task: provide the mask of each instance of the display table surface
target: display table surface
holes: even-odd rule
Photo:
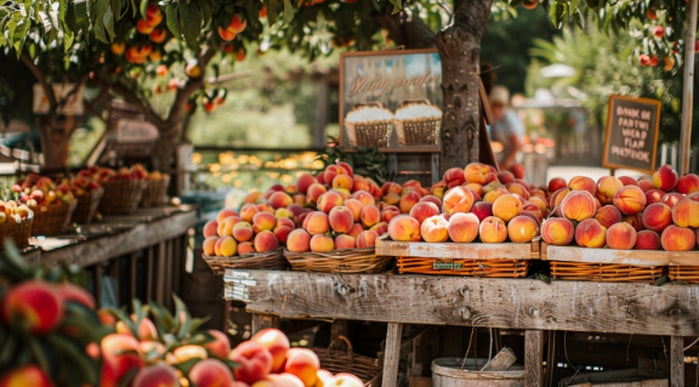
[[[553,281],[549,283],[533,279],[506,279],[457,276],[374,274],[339,274],[286,271],[227,269],[224,276],[225,299],[244,301],[248,311],[254,314],[290,318],[343,319],[388,322],[382,386],[393,387],[396,381],[402,324],[426,324],[507,328],[525,330],[525,385],[542,385],[542,331],[547,330],[663,335],[671,336],[671,385],[682,385],[684,380],[683,350],[684,336],[699,336],[699,285],[666,284],[659,286],[641,283],[610,283],[579,281]]]

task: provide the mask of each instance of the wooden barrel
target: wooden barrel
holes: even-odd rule
[[[506,371],[478,371],[486,364],[487,359],[481,358],[467,358],[463,370],[461,367],[464,359],[453,357],[446,357],[433,360],[431,365],[432,375],[432,383],[433,387],[513,387],[519,387],[524,386],[524,371],[522,367],[514,366]]]

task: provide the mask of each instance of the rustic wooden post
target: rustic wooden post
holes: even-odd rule
[[[525,358],[524,362],[525,372],[525,386],[543,386],[542,364],[543,356],[543,331],[539,330],[526,330],[525,337]]]
[[[682,336],[671,336],[670,349],[670,378],[671,386],[676,387],[684,386],[685,379],[684,370],[684,341]]]
[[[252,313],[252,335],[259,331],[266,328],[278,328],[279,324],[279,317],[275,315],[270,314]]]
[[[386,343],[385,345],[382,381],[382,387],[395,387],[397,383],[400,354],[401,339],[403,327],[403,323],[393,322],[389,322],[387,326]]]

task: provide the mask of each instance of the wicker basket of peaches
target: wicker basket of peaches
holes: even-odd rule
[[[22,247],[28,244],[28,240],[31,234],[31,230],[33,219],[33,213],[26,204],[12,200],[0,201],[0,234],[2,237],[2,241],[0,241],[0,246],[4,245],[6,240],[10,240],[18,247]]]
[[[19,194],[19,200],[27,205],[33,213],[33,218],[31,230],[31,235],[41,235],[50,236],[59,234],[66,230],[77,202],[72,192],[67,178],[61,179],[56,182],[48,177],[30,173],[24,179],[20,179],[11,189]]]
[[[99,213],[106,215],[127,215],[133,213],[138,207],[140,203],[147,184],[146,180],[147,172],[144,167],[139,164],[136,164],[130,167],[122,167],[117,170],[111,168],[101,167],[97,168],[94,176],[98,183],[103,186],[104,190],[103,196],[98,207]]]
[[[104,193],[104,188],[98,183],[94,177],[97,168],[81,169],[75,176],[71,177],[70,182],[71,188],[77,200],[77,205],[71,217],[71,222],[79,224],[89,224],[96,215],[99,204]]]

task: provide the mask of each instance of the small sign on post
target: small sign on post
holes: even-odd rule
[[[609,98],[608,113],[603,160],[603,166],[612,169],[624,168],[636,170],[651,174],[655,168],[657,149],[657,139],[661,105],[660,101],[642,98],[635,98],[613,95]]]

